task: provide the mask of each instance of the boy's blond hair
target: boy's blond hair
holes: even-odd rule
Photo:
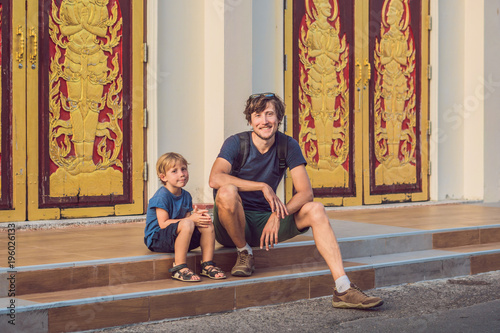
[[[178,162],[187,166],[188,164],[187,160],[181,155],[177,153],[173,152],[169,152],[162,155],[158,160],[156,166],[156,171],[159,178],[161,174],[166,175],[166,173],[169,169],[174,167]],[[163,181],[161,182],[165,184]]]

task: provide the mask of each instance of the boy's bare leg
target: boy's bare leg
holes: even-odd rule
[[[200,245],[202,252],[202,261],[204,262],[213,260],[214,249],[215,245],[215,235],[213,225],[209,225],[211,226],[205,228],[199,227],[198,230],[200,231],[201,235],[200,241]]]
[[[215,236],[214,229],[213,225],[209,225],[209,226],[205,228],[199,227],[198,230],[201,232],[200,245],[202,252],[202,262],[213,261],[214,250],[215,244]],[[226,274],[222,273],[217,273],[215,278],[221,278]],[[213,266],[206,266],[207,269]]]
[[[238,189],[233,185],[227,185],[219,188],[216,198],[216,203],[218,211],[218,217],[220,222],[231,238],[236,247],[242,248],[246,245],[245,234],[245,217],[241,199],[238,193]]]
[[[345,274],[340,249],[334,233],[331,227],[323,205],[321,203],[313,202],[308,202],[295,214],[295,221],[298,229],[302,229],[306,227],[311,227],[316,246],[319,252],[322,256],[327,264],[335,281],[336,280]]]
[[[174,255],[175,261],[175,265],[187,263],[187,254],[192,235],[195,227],[194,222],[190,220],[184,219],[179,222],[177,230],[177,236],[174,247],[175,251]],[[198,280],[201,278],[195,274],[191,279],[194,280]],[[181,272],[185,271],[189,268],[184,268],[179,271]]]

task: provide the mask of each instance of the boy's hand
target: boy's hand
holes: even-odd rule
[[[212,221],[210,215],[208,214],[208,210],[199,210],[197,206],[196,205],[190,217],[195,223],[196,227],[203,227],[205,228],[212,224]]]

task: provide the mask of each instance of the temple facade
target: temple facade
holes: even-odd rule
[[[0,219],[4,222],[88,217],[144,215],[147,202],[160,185],[154,165],[161,154],[175,150],[189,161],[190,180],[186,187],[197,204],[213,204],[212,191],[208,184],[209,172],[224,140],[230,135],[250,129],[242,113],[246,99],[253,93],[274,92],[284,99],[287,109],[281,129],[300,143],[316,198],[327,206],[357,206],[390,203],[451,200],[500,202],[500,158],[499,141],[500,69],[496,56],[500,50],[500,0],[144,0],[38,0],[16,1],[0,0],[1,99],[0,192]],[[280,185],[278,194],[286,201],[293,193],[290,177]]]

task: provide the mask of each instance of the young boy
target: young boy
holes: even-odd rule
[[[192,198],[189,192],[182,189],[188,182],[189,177],[186,160],[179,154],[171,152],[161,156],[156,164],[157,173],[164,186],[159,189],[150,200],[148,206],[144,242],[150,251],[175,253],[174,267],[168,270],[172,273],[172,279],[188,282],[200,282],[200,277],[187,267],[187,252],[200,246],[202,251],[201,274],[213,279],[225,279],[226,275],[213,261],[215,238],[213,223],[206,210],[200,210],[196,207],[192,209]]]

